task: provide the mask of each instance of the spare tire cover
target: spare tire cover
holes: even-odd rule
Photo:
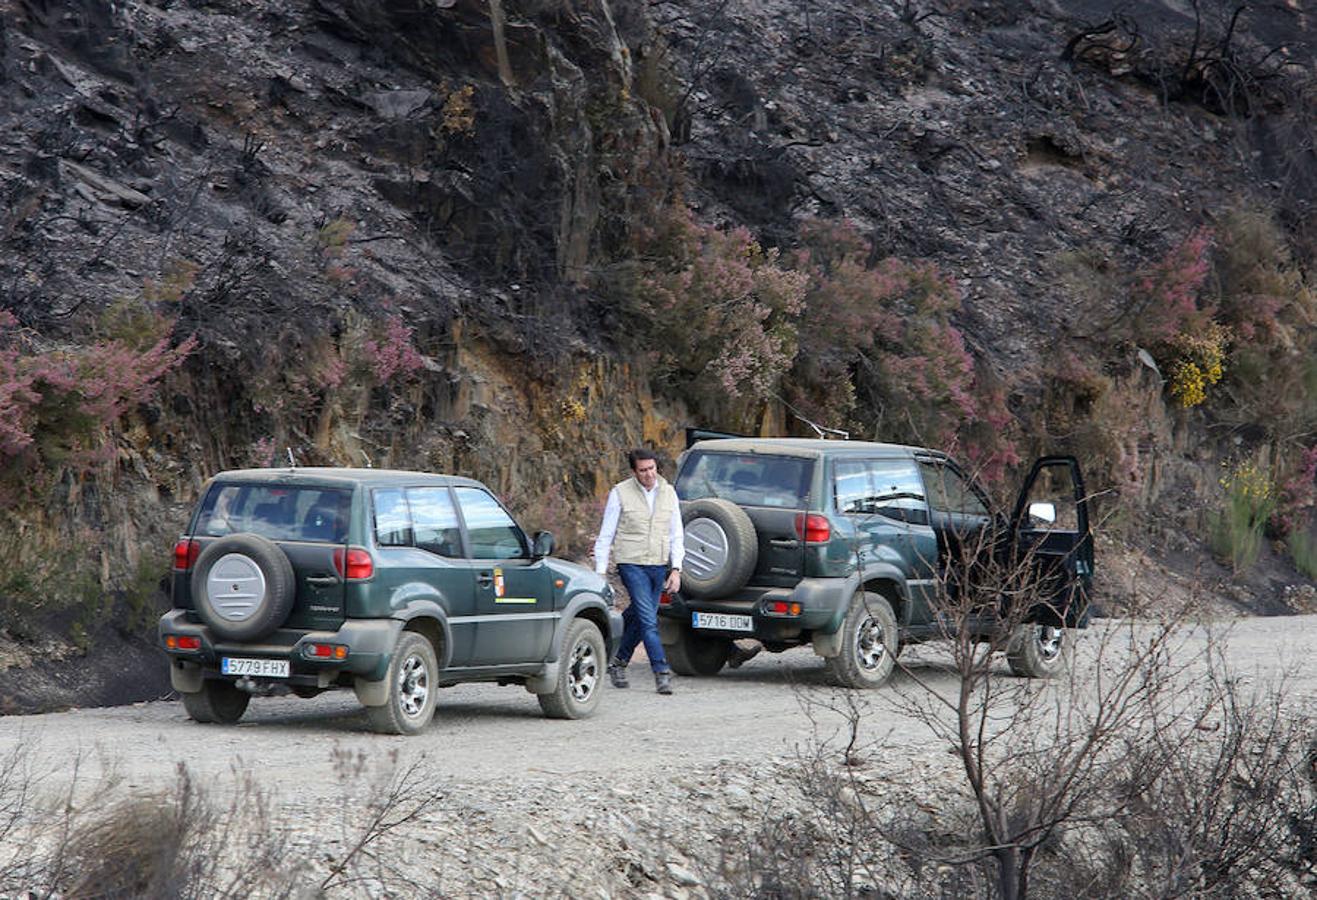
[[[685,557],[682,569],[682,591],[692,597],[711,598],[730,594],[745,586],[757,565],[758,541],[753,524],[744,510],[728,500],[707,498],[682,503],[682,516],[684,531]]]
[[[285,622],[291,612],[295,597],[295,579],[290,560],[277,545],[263,536],[243,533],[228,536],[207,545],[198,558],[191,579],[192,600],[197,613],[218,637],[235,641],[252,641],[265,637]]]

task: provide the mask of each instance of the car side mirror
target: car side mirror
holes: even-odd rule
[[[545,531],[539,531],[533,536],[532,543],[532,557],[537,559],[549,556],[554,552],[556,545],[555,537],[551,532]]]
[[[1029,504],[1028,509],[1028,514],[1031,518],[1040,520],[1050,524],[1056,522],[1056,509],[1054,504],[1050,502],[1034,502]]]

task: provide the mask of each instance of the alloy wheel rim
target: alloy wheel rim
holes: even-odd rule
[[[864,670],[875,670],[881,663],[886,653],[882,624],[872,617],[868,617],[861,624],[857,631],[855,648],[857,661]]]
[[[428,673],[423,660],[418,655],[411,655],[405,661],[399,672],[399,694],[401,709],[407,717],[416,717],[424,710],[430,691]]]
[[[582,641],[574,648],[568,673],[568,686],[571,697],[577,702],[585,702],[593,693],[598,682],[599,674],[598,659],[592,646],[586,641]]]
[[[1044,660],[1051,661],[1058,657],[1062,651],[1063,639],[1063,633],[1062,629],[1049,625],[1041,625],[1036,628],[1036,638],[1039,651]]]

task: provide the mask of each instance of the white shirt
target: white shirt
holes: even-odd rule
[[[612,546],[615,537],[621,514],[621,501],[615,486],[609,493],[600,530],[594,546],[595,571],[601,575],[606,573]],[[684,533],[679,509],[674,508],[669,527],[670,568],[680,569],[684,558]],[[654,489],[646,489],[641,485],[643,494],[652,515],[661,482],[656,481]]]

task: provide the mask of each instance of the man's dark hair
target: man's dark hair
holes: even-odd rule
[[[657,466],[657,457],[656,453],[648,449],[642,448],[632,449],[628,454],[628,460],[630,468],[634,471],[636,470],[639,462],[645,460],[654,460]]]

